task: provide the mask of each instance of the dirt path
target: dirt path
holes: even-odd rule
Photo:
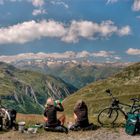
[[[14,131],[8,132],[1,134],[0,135],[0,140],[140,140],[140,135],[132,136],[126,135],[123,128],[109,129],[105,128],[101,128],[99,129],[94,131],[76,132],[69,132],[69,134],[60,133],[48,132],[43,131],[43,132],[35,134],[28,134],[22,133],[24,134]]]

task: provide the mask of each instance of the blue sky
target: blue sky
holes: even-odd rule
[[[112,58],[115,61],[140,61],[140,0],[0,0],[0,55],[15,55],[23,53],[37,53],[42,52],[47,53],[51,53],[78,52],[84,52],[89,53],[90,57],[93,56],[95,60],[101,59],[107,61],[111,61]]]

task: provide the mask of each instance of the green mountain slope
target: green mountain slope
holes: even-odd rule
[[[79,89],[95,81],[102,79],[104,79],[113,74],[116,73],[116,72],[121,70],[121,68],[114,67],[98,66],[90,66],[74,65],[66,65],[65,67],[61,68],[58,70],[53,69],[50,73],[53,75],[59,75],[59,77],[75,86]]]
[[[98,81],[87,86],[81,89],[74,94],[65,99],[65,109],[68,114],[72,114],[73,109],[74,105],[78,99],[83,99],[88,105],[90,115],[92,115],[98,113],[100,110],[109,105],[111,99],[105,92],[106,89],[110,88],[115,96],[119,98],[122,102],[130,103],[130,100],[128,100],[132,97],[140,97],[140,63],[136,63],[136,64],[130,66],[124,69],[122,72],[115,75],[107,79]]]
[[[27,113],[41,113],[43,108],[42,107],[48,97],[52,96],[55,100],[56,99],[62,98],[63,99],[67,96],[68,96],[72,93],[77,90],[76,88],[71,85],[66,83],[62,80],[60,78],[56,78],[52,76],[48,75],[41,74],[37,72],[28,71],[24,70],[24,71],[18,69],[10,65],[0,62],[0,95],[2,99],[2,104],[10,108],[15,108],[18,112]]]

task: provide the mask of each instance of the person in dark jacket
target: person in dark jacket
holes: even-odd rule
[[[93,123],[89,123],[88,114],[88,109],[86,104],[83,100],[79,100],[79,102],[78,100],[74,108],[74,114],[75,124],[72,125],[69,129],[73,131],[84,130],[94,130],[94,126]]]
[[[77,102],[74,108],[74,113],[75,125],[81,127],[81,128],[89,126],[88,114],[88,110],[87,106],[84,101],[81,100],[77,101]]]
[[[45,108],[44,114],[45,118],[46,126],[49,127],[55,127],[60,125],[64,125],[65,121],[65,115],[63,115],[57,119],[57,112],[63,112],[64,110],[63,106],[58,99],[56,103],[57,104],[55,107],[54,102],[55,101],[51,98],[49,98],[46,103]]]

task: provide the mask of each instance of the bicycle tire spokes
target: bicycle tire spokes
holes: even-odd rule
[[[114,123],[116,120],[118,116],[118,111],[114,109],[110,108],[107,108],[102,111],[100,113],[98,117],[98,121],[100,124],[105,126],[106,125],[110,124],[114,124]]]
[[[110,107],[104,109],[99,113],[98,117],[98,121],[101,125],[105,125],[114,124],[115,122],[115,121],[120,118],[121,122],[122,120],[122,118],[121,113],[126,120],[127,118],[127,111],[123,110],[125,106],[126,107],[130,108],[129,113],[133,113],[140,114],[140,105],[136,103],[140,103],[140,99],[136,98],[131,98],[130,100],[134,102],[130,105],[125,103],[120,102],[118,98],[114,97],[110,89],[107,89],[106,92],[107,92],[110,97],[111,95],[112,101]],[[118,117],[119,114],[119,118]]]

